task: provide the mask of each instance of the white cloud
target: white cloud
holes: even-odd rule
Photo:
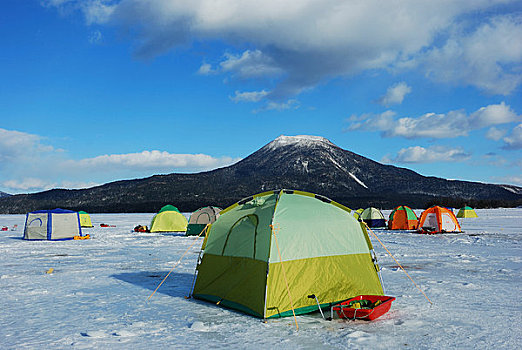
[[[87,23],[90,24],[96,23],[101,24],[106,23],[110,18],[112,14],[116,7],[115,5],[111,5],[111,0],[85,0],[82,2],[80,2],[83,12],[84,12]]]
[[[399,150],[393,161],[401,163],[423,163],[446,162],[460,162],[470,158],[470,154],[459,148],[450,148],[439,146],[434,146],[427,148],[419,146],[414,146]]]
[[[378,103],[385,106],[389,106],[395,104],[400,104],[403,102],[405,95],[411,92],[411,87],[404,82],[400,82],[388,88],[385,95],[378,99]]]
[[[257,113],[265,111],[275,110],[277,111],[293,109],[298,109],[300,106],[299,100],[291,99],[284,102],[278,102],[270,101],[263,107],[252,112]]]
[[[99,44],[101,43],[103,38],[102,33],[98,30],[92,31],[88,38],[89,43],[93,44],[94,45]]]
[[[225,60],[220,63],[221,70],[224,72],[232,72],[241,78],[269,77],[277,75],[281,73],[281,69],[276,66],[272,58],[264,54],[259,50],[252,51],[246,50],[240,55],[234,55],[229,53],[225,54]]]
[[[442,47],[429,50],[425,56],[419,57],[419,61],[427,71],[428,76],[437,81],[454,83],[460,85],[472,85],[493,94],[508,94],[514,91],[522,82],[522,76],[521,72],[522,66],[522,16],[518,15],[505,15],[492,18],[487,23],[483,23],[470,33],[465,29],[452,34]]]
[[[42,156],[43,154],[51,152],[60,152],[60,150],[56,150],[51,146],[43,144],[40,136],[17,131],[4,129],[0,128],[0,170],[10,164],[29,158],[37,158]]]
[[[472,113],[468,116],[465,112],[461,110],[451,111],[445,114],[427,113],[419,117],[409,117],[395,118],[395,112],[389,111],[379,114],[366,114],[359,117],[353,116],[347,119],[350,124],[347,130],[352,131],[356,130],[381,131],[383,137],[402,137],[410,139],[419,138],[433,138],[437,139],[446,138],[453,138],[467,135],[470,131],[494,125],[505,124],[519,120],[521,120],[522,116],[515,114],[511,108],[503,102],[502,103],[483,107]]]
[[[77,189],[87,188],[96,186],[101,184],[92,182],[62,181],[55,182],[42,179],[38,178],[26,177],[21,179],[8,180],[1,182],[1,186],[2,186],[16,192],[22,191],[26,192],[31,191],[37,191],[56,188]]]
[[[268,93],[267,91],[263,90],[260,91],[242,92],[236,90],[234,96],[230,96],[229,98],[233,101],[237,103],[240,102],[258,102],[264,98]]]
[[[508,176],[504,176],[498,177],[500,176],[494,177],[492,177],[492,179],[501,184],[510,184],[520,186],[522,186],[522,176],[520,175],[506,175]]]
[[[203,154],[174,154],[164,151],[152,150],[154,151],[144,151],[140,153],[119,154],[103,155],[92,158],[83,159],[79,161],[69,160],[68,162],[71,166],[80,167],[90,171],[101,171],[108,167],[115,168],[113,167],[140,169],[178,169],[182,168],[201,169],[209,169],[229,165],[238,160],[230,157],[225,157],[217,158]]]
[[[505,134],[506,133],[505,130],[497,129],[496,127],[492,127],[487,131],[486,136],[486,138],[496,141],[499,141]]]
[[[149,176],[160,173],[187,172],[205,171],[233,164],[241,159],[229,157],[215,157],[204,154],[177,154],[156,150],[125,154],[110,154],[77,160],[68,158],[67,153],[62,150],[54,148],[43,143],[42,137],[32,134],[0,128],[0,181],[1,191],[12,193],[23,191],[38,191],[57,187],[72,188],[80,188],[116,180]]]
[[[483,107],[476,111],[471,114],[469,118],[469,124],[473,127],[471,128],[477,129],[493,125],[505,124],[507,123],[514,122],[521,119],[521,116],[519,116],[512,110],[510,106],[505,105],[502,101],[500,104],[496,104]]]
[[[488,18],[486,10],[493,8],[498,12],[510,13],[510,4],[517,0],[434,1],[428,0],[383,1],[377,0],[356,1],[312,0],[287,1],[267,0],[262,2],[251,0],[202,0],[182,1],[160,0],[128,0],[112,1],[94,0],[84,2],[74,1],[84,13],[87,22],[118,26],[135,37],[137,56],[148,58],[163,53],[177,46],[195,41],[218,41],[233,45],[240,54],[228,54],[220,66],[220,72],[242,78],[256,78],[276,75],[279,79],[275,81],[269,99],[284,100],[335,77],[357,74],[366,70],[394,68],[408,60],[410,69],[423,66],[434,80],[474,86],[496,93],[508,93],[521,83],[522,75],[518,70],[521,61],[520,18],[514,15]],[[46,5],[60,8],[72,5],[59,0],[49,0]],[[452,29],[470,21],[475,27],[457,32]],[[441,44],[435,49],[430,49],[435,41]],[[486,15],[476,16],[482,10]],[[456,34],[447,36],[452,30]]]
[[[197,73],[201,75],[209,75],[215,73],[215,71],[213,70],[211,65],[207,63],[203,63],[200,67]]]
[[[518,124],[512,131],[511,134],[504,138],[503,140],[506,144],[502,147],[505,149],[513,150],[522,149],[522,124]]]
[[[28,191],[41,189],[43,188],[48,189],[55,188],[57,184],[36,178],[32,178],[24,178],[20,180],[19,179],[11,180],[7,180],[2,182],[2,186],[16,191]]]

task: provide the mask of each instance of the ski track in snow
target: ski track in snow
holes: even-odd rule
[[[378,257],[387,294],[398,297],[389,312],[375,321],[324,321],[318,312],[297,317],[300,330],[296,333],[292,318],[269,320],[266,324],[258,319],[205,302],[185,298],[190,289],[199,247],[196,243],[151,300],[146,299],[194,240],[178,234],[130,233],[136,224],[149,224],[153,214],[90,214],[95,228],[83,230],[93,238],[83,241],[21,241],[25,215],[0,215],[0,226],[18,225],[18,231],[0,231],[0,349],[93,349],[150,349],[177,348],[198,349],[204,346],[215,348],[355,349],[388,349],[392,348],[433,349],[491,348],[510,349],[520,348],[521,307],[518,301],[522,291],[522,234],[522,209],[477,210],[479,219],[460,219],[465,234],[421,235],[409,232],[378,230],[374,231],[433,302],[432,307],[379,244],[373,240]],[[117,227],[100,228],[102,221]],[[384,211],[386,218],[390,211]],[[52,267],[53,273],[46,273]]]

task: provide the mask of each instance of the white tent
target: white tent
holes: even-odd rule
[[[26,219],[23,238],[27,240],[59,240],[72,239],[76,236],[82,236],[79,214],[73,211],[61,209],[56,209],[52,210],[43,210],[31,212],[27,214]]]

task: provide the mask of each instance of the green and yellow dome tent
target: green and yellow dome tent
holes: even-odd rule
[[[81,227],[93,227],[91,219],[89,214],[84,211],[79,211],[78,214],[79,212],[80,223]]]
[[[301,191],[282,190],[265,192],[246,198],[223,210],[218,220],[211,225],[203,249],[203,255],[196,269],[197,275],[192,295],[196,298],[212,302],[262,318],[269,318],[291,316],[293,312],[300,314],[317,311],[316,301],[307,296],[315,294],[324,309],[336,303],[358,295],[383,295],[383,290],[372,245],[364,226],[351,215],[350,209],[325,197]]]
[[[151,222],[150,228],[150,232],[186,232],[188,222],[184,215],[181,214],[177,208],[172,205],[165,205],[153,218]]]
[[[200,208],[191,214],[187,227],[186,236],[190,236],[199,235],[203,229],[208,225],[206,224],[211,224],[216,221],[219,216],[219,214],[222,209],[218,207],[210,206]]]
[[[466,206],[460,209],[456,217],[459,218],[474,218],[478,217],[478,216],[472,207]]]

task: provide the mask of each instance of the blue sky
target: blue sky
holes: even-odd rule
[[[464,180],[522,185],[522,6],[520,1],[340,1],[264,1],[261,8],[258,1],[76,0],[5,0],[0,3],[2,47],[0,57],[0,192],[23,193],[56,188],[83,188],[112,181],[175,172],[196,172],[229,165],[248,155],[280,135],[316,135],[326,137],[339,146],[380,162],[408,168],[425,175]]]

